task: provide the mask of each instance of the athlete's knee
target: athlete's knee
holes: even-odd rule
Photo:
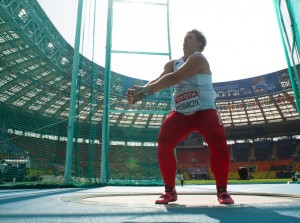
[[[170,136],[166,134],[160,134],[158,138],[158,144],[159,148],[167,148],[171,147],[172,148],[176,147],[176,143],[175,145],[176,141],[175,143],[176,140]]]

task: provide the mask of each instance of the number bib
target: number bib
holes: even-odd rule
[[[199,92],[197,91],[189,91],[191,92],[187,92],[176,95],[175,93],[174,97],[175,101],[174,100],[175,104],[174,106],[175,108],[174,110],[184,114],[191,114],[201,109],[201,103],[199,97]]]

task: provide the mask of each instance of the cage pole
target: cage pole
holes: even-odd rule
[[[70,108],[69,115],[68,128],[68,132],[66,150],[66,160],[65,169],[64,180],[66,184],[70,183],[71,179],[72,154],[73,141],[74,127],[75,110],[76,96],[77,84],[79,61],[79,54],[80,38],[81,28],[82,14],[82,10],[83,0],[79,0],[78,3],[77,18],[76,31],[74,47],[73,67],[72,78],[72,82],[70,100]]]
[[[295,64],[293,58],[291,45],[288,37],[286,33],[286,29],[285,25],[283,21],[283,16],[281,12],[280,5],[281,7],[282,2],[280,1],[273,0],[273,2],[275,9],[278,24],[282,41],[283,46],[287,63],[288,67],[288,70],[292,87],[293,92],[294,92],[296,106],[298,113],[298,117],[300,121],[300,113],[299,86],[296,84],[299,84],[297,80],[298,75],[299,75]],[[287,9],[289,14],[291,14],[291,8],[287,4]],[[295,31],[292,27],[292,32],[296,32]],[[293,23],[293,21],[290,22]],[[293,62],[293,64],[290,63]]]
[[[111,63],[111,45],[112,39],[113,7],[113,0],[108,0],[107,24],[106,43],[106,53],[105,70],[104,93],[103,111],[102,130],[102,143],[101,166],[100,182],[105,183],[107,182],[109,177],[108,172],[108,157],[109,135],[109,113],[110,105],[109,107],[110,93],[110,85]]]

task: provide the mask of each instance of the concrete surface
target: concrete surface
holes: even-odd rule
[[[0,190],[0,223],[13,222],[69,222],[105,222],[122,222],[126,223],[135,222],[203,222],[207,223],[214,222],[226,222],[231,223],[240,222],[244,223],[249,222],[253,223],[266,222],[300,222],[300,184],[249,184],[247,185],[229,185],[228,189],[235,201],[235,205],[220,205],[217,201],[214,185],[184,186],[177,186],[178,200],[167,205],[155,205],[154,202],[160,195],[164,187],[113,187],[70,189],[47,189],[7,190]]]

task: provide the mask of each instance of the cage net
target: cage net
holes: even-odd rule
[[[140,1],[114,1],[114,11],[113,26],[106,21],[109,16],[107,1],[83,1],[81,19],[78,15],[79,7],[72,1],[65,1],[62,5],[60,0],[0,0],[0,128],[0,176],[1,184],[14,187],[61,185],[65,187],[69,184],[85,186],[103,183],[113,185],[161,185],[162,181],[157,160],[157,138],[161,124],[171,107],[171,90],[168,89],[150,96],[134,105],[128,105],[126,97],[127,89],[134,85],[144,85],[150,72],[159,74],[161,70],[156,71],[145,69],[151,66],[161,69],[170,56],[167,9],[169,1],[161,0],[149,1],[144,4]],[[299,33],[299,1],[274,1],[280,20],[280,26],[284,31],[283,39],[287,50],[287,57],[289,61],[289,71],[299,112]],[[204,159],[200,162],[204,169],[190,169],[188,174],[207,176],[209,161]],[[186,142],[191,147],[204,144],[199,137],[190,136]],[[227,109],[227,105],[231,104],[232,98],[222,104],[226,117],[230,109],[245,109],[239,104]],[[111,61],[107,64],[106,47],[112,44]],[[135,78],[129,76],[139,71],[144,78]],[[183,150],[187,144],[175,151],[184,157]],[[192,162],[199,160],[191,150]],[[207,146],[200,153],[208,157]],[[154,27],[153,16],[160,18]],[[78,21],[82,26],[77,36]],[[129,12],[136,16],[125,16]],[[258,107],[255,100],[253,107]],[[144,40],[139,43],[136,38]]]
[[[107,9],[106,1],[84,1],[82,8],[82,19],[78,18],[79,7],[71,0],[60,6],[60,1],[29,0],[21,1],[1,0],[0,31],[1,50],[0,57],[0,123],[1,127],[0,138],[1,182],[5,185],[63,185],[71,184],[82,186],[100,182],[100,174],[105,173],[106,183],[117,184],[161,184],[161,178],[156,157],[157,149],[157,137],[161,123],[170,109],[170,91],[166,90],[152,96],[134,105],[127,105],[126,90],[133,85],[145,85],[148,81],[126,76],[134,65],[133,59],[138,66],[146,66],[140,61],[144,61],[157,67],[163,67],[154,65],[168,60],[168,50],[166,1],[156,1],[148,7],[142,4],[136,4],[132,10],[139,13],[135,21],[129,21],[132,27],[122,28],[123,20],[115,20],[114,25],[120,28],[115,30],[117,36],[122,34],[125,45],[111,38],[117,54],[112,54],[111,61],[112,67],[109,82],[105,77],[106,71],[102,65],[105,58],[106,29],[112,29],[112,27],[106,27]],[[150,14],[158,14],[164,15],[165,20],[163,36],[165,40],[163,44],[157,43],[161,38],[152,41],[161,48],[154,48],[148,45],[146,49],[138,48],[134,37],[139,31],[139,38],[143,38],[151,33],[149,26],[141,33],[141,27],[134,27]],[[131,8],[133,4],[116,1],[114,7],[116,13],[124,13],[120,8]],[[106,127],[108,130],[107,148],[103,148],[103,131]],[[104,108],[108,108],[108,123],[103,124]],[[105,103],[105,88],[109,84],[109,94],[108,103]],[[79,43],[78,61],[74,59],[76,43]],[[76,37],[76,24],[81,21],[80,35]],[[75,86],[72,78],[76,65],[78,70]],[[136,58],[127,51],[141,52],[143,51],[151,53],[138,53]],[[70,181],[66,181],[66,176],[70,176]],[[149,19],[143,22],[149,24]],[[70,116],[72,108],[74,115]],[[127,36],[130,28],[131,35]],[[71,167],[68,172],[67,164]],[[144,17],[140,18],[141,13]]]
[[[294,91],[295,99],[300,119],[300,56],[299,52],[300,46],[300,2],[296,0],[288,0],[284,1],[280,0],[274,0],[274,3],[278,20],[279,27],[281,32],[282,40],[285,51],[288,67],[290,77],[293,91]]]

